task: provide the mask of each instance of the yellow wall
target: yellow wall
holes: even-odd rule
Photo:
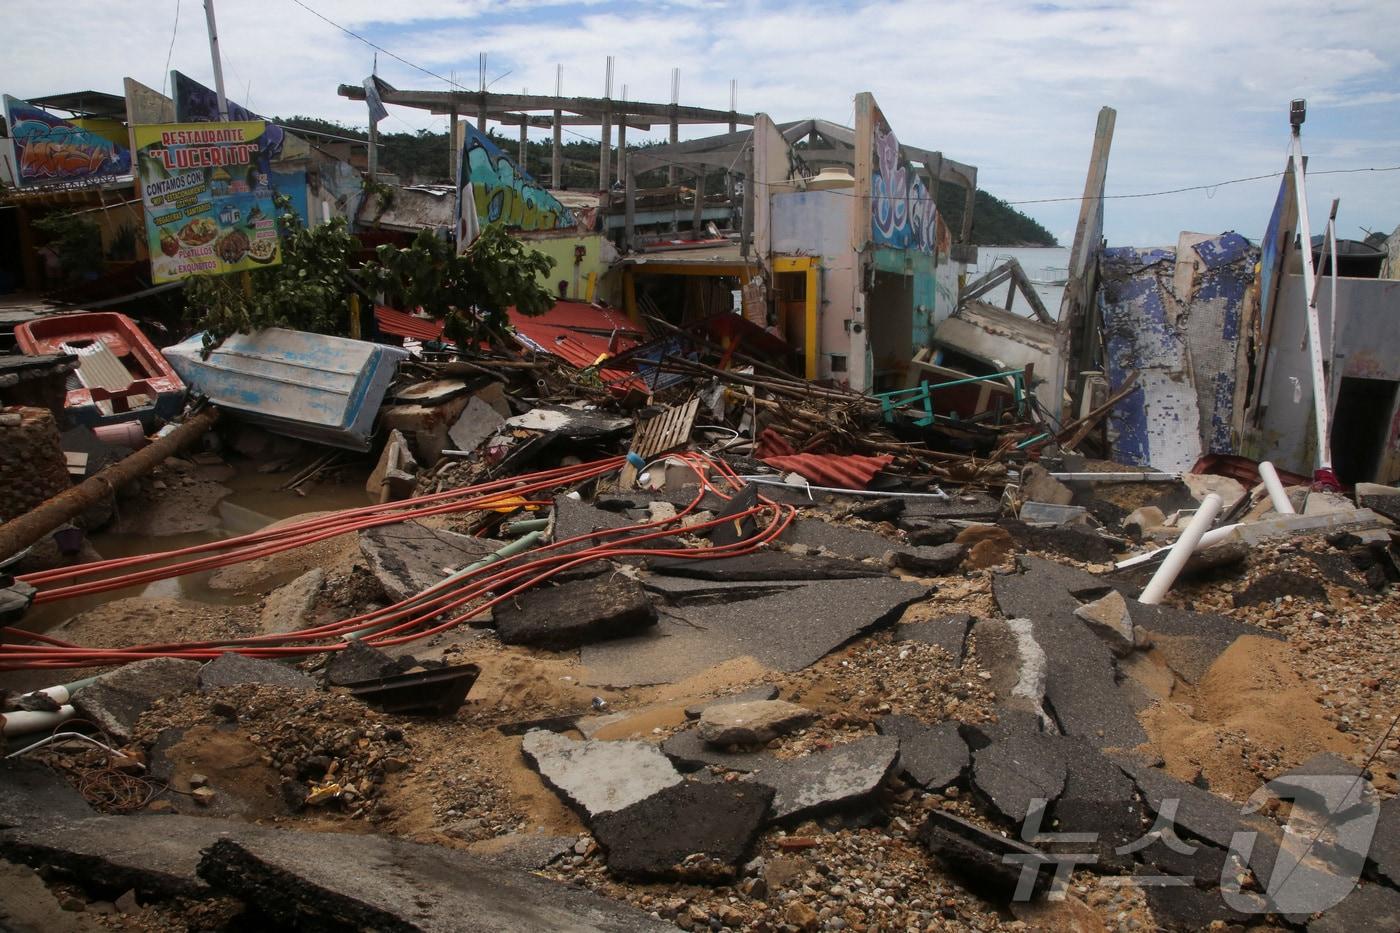
[[[541,277],[541,282],[556,296],[559,281],[568,281],[568,298],[572,300],[588,300],[590,273],[594,280],[595,297],[597,297],[598,281],[609,267],[602,254],[606,247],[611,255],[611,244],[605,245],[603,234],[584,234],[570,233],[564,236],[536,236],[522,237],[531,249],[555,259],[556,266],[547,277]],[[575,246],[584,246],[585,254],[579,264],[575,267]]]

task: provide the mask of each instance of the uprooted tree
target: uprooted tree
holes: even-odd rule
[[[507,309],[513,307],[527,316],[537,316],[550,308],[554,299],[538,279],[552,270],[556,261],[529,248],[500,225],[495,223],[485,228],[460,256],[453,245],[427,231],[420,232],[409,247],[399,248],[385,244],[376,249],[376,258],[360,269],[361,279],[371,291],[382,293],[390,305],[408,310],[420,310],[445,323],[445,336],[463,348],[501,331],[508,322]]]
[[[282,237],[282,264],[236,276],[195,277],[186,285],[186,302],[194,324],[204,331],[203,344],[206,355],[230,335],[280,327],[338,336],[348,333],[351,293],[358,288],[382,296],[386,304],[411,311],[419,310],[445,322],[445,336],[463,348],[502,330],[509,307],[534,317],[552,306],[552,295],[537,279],[554,268],[554,260],[528,248],[499,224],[487,226],[460,256],[452,243],[423,230],[408,247],[379,246],[375,259],[356,269],[351,264],[359,245],[341,218],[307,229],[286,198],[278,197],[278,222]]]

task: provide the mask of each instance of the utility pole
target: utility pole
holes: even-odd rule
[[[562,126],[562,111],[556,106],[553,112],[552,121],[551,186],[556,189],[562,189],[561,171],[562,161],[562,144],[561,140]],[[558,99],[562,96],[562,64],[556,64],[556,79],[555,100],[557,106]]]
[[[228,107],[218,42],[214,4],[213,0],[204,0],[204,5],[215,83],[220,121],[228,121]]]

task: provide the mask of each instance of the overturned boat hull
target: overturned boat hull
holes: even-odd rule
[[[398,362],[409,355],[406,350],[362,341],[271,327],[251,335],[239,334],[228,338],[204,360],[201,333],[162,351],[186,383],[215,404],[273,432],[328,445],[362,451],[370,449],[374,421],[385,392],[396,375]]]

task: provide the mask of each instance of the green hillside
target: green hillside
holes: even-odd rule
[[[1042,246],[1051,247],[1059,245],[1053,234],[1039,223],[993,195],[979,188],[976,194],[971,242],[978,245],[1025,246]],[[953,233],[961,230],[965,203],[965,189],[943,181],[938,188],[937,206]]]

